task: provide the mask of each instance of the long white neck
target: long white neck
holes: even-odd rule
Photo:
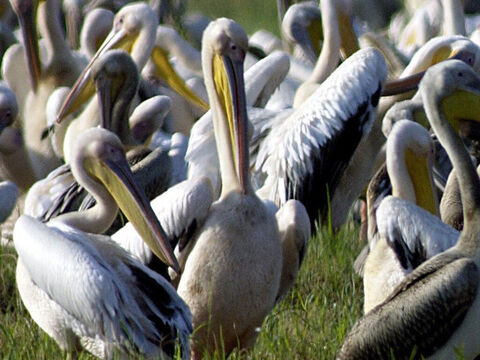
[[[416,197],[413,183],[407,169],[406,160],[405,158],[406,146],[404,142],[395,146],[389,146],[387,142],[387,153],[386,157],[387,169],[390,179],[392,187],[392,195],[406,200],[414,204],[417,204]]]
[[[465,19],[462,1],[460,0],[442,0],[443,10],[443,14],[444,20],[443,29],[444,35],[461,35],[466,36]]]
[[[83,211],[78,211],[62,214],[53,220],[63,223],[82,231],[91,233],[100,234],[104,233],[111,225],[117,216],[118,210],[118,206],[113,198],[103,185],[91,178],[85,171],[82,164],[83,160],[78,158],[73,160],[71,164],[72,172],[79,183],[94,197],[96,204],[92,207]]]
[[[455,170],[458,175],[458,181],[463,205],[464,223],[464,228],[461,236],[458,245],[472,252],[479,248],[475,237],[480,231],[480,181],[467,151],[462,141],[450,125],[444,114],[441,110],[441,101],[435,91],[424,91],[422,94],[424,101],[425,110],[434,130],[446,151]]]
[[[130,55],[134,61],[137,67],[140,73],[147,62],[153,50],[155,40],[156,32],[156,28],[158,25],[158,21],[155,17],[148,13],[148,16],[145,20],[144,25],[140,31],[137,39],[134,44]]]
[[[56,58],[63,57],[71,57],[70,48],[65,39],[65,35],[61,26],[59,17],[61,9],[60,4],[58,0],[48,0],[39,5],[38,14],[39,22],[38,20],[40,32],[45,41],[48,58],[47,64],[51,64]]]
[[[336,6],[335,1],[325,0],[320,3],[322,18],[322,24],[324,39],[320,54],[310,77],[308,81],[320,84],[334,71],[338,64],[340,56],[340,52],[341,40]]]

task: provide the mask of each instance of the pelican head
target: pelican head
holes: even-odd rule
[[[449,60],[436,65],[430,68],[425,75],[425,80],[420,83],[420,88],[422,91],[422,98],[431,97],[435,103],[443,112],[448,120],[445,124],[449,124],[457,131],[461,133],[472,122],[476,123],[480,122],[480,79],[472,67],[459,60]]]
[[[127,121],[129,106],[137,91],[139,82],[138,70],[130,55],[124,51],[119,49],[106,51],[92,66],[91,75],[95,84],[101,111],[101,126],[112,131],[120,137],[122,141],[128,138],[128,126]],[[118,104],[121,108],[122,114],[113,115]]]
[[[158,20],[151,7],[144,3],[134,3],[121,8],[114,18],[113,28],[89,63],[85,68],[73,86],[69,95],[65,101],[57,116],[57,122],[60,122],[62,118],[75,111],[81,107],[94,93],[94,87],[93,82],[90,78],[90,74],[92,66],[100,56],[110,49],[122,49],[129,53],[137,66],[139,70],[143,68],[151,54],[153,48],[155,37],[155,31],[158,24]]]
[[[306,60],[314,65],[320,52],[323,36],[322,21],[319,6],[313,2],[305,2],[303,3],[293,4],[286,11],[282,21],[282,30],[288,41],[299,44],[303,50]]]
[[[167,96],[161,95],[157,95],[141,102],[134,110],[130,116],[129,121],[129,125],[132,137],[135,142],[141,144],[146,143],[152,134],[163,125],[164,120],[171,108],[172,104],[170,98]]]
[[[80,134],[72,150],[73,160],[71,164],[72,173],[81,184],[90,191],[100,193],[95,189],[103,188],[107,190],[109,194],[101,193],[103,197],[110,195],[112,197],[146,243],[159,258],[178,272],[179,268],[177,261],[167,240],[164,232],[143,191],[136,186],[125,156],[123,145],[117,136],[108,130],[100,128],[91,128]],[[88,224],[86,229],[79,230],[103,232],[110,226],[114,218],[99,225],[102,229],[94,229],[94,221]],[[64,221],[72,218],[78,222],[79,214],[75,213],[73,215],[65,214],[56,218],[57,221]],[[105,198],[97,200],[97,202],[104,202]]]
[[[32,89],[35,91],[37,87],[41,72],[41,65],[38,44],[36,26],[36,16],[40,0],[10,0],[11,5],[17,16],[22,35],[26,61],[31,85]]]
[[[248,46],[248,38],[242,27],[231,19],[221,18],[211,22],[204,32],[202,43],[202,64],[206,87],[212,112],[222,179],[222,195],[233,189],[239,189],[243,194],[251,190],[248,178],[248,162],[247,133],[248,121],[246,109],[246,102],[244,84],[243,64]]]

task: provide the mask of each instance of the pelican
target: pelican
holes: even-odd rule
[[[252,146],[254,146],[255,138],[264,136],[269,131],[263,132],[259,129],[264,127],[273,128],[270,124],[287,117],[293,109],[283,109],[282,104],[281,86],[283,86],[289,69],[288,55],[284,52],[275,52],[262,59],[245,71],[244,80],[248,115],[253,127],[253,133],[250,145],[252,156]],[[220,186],[218,160],[213,129],[212,112],[208,112],[194,124],[191,130],[185,160],[188,164],[188,172],[187,177],[191,179],[200,176],[209,176],[216,193],[219,193]],[[267,104],[275,107],[271,102],[279,100],[278,109],[266,109]],[[291,93],[289,101],[293,100],[293,93]]]
[[[173,356],[176,338],[181,342],[183,358],[189,359],[188,338],[192,330],[189,310],[168,282],[136,261],[106,236],[98,235],[108,228],[114,219],[118,210],[117,202],[129,219],[133,222],[145,241],[162,260],[179,271],[178,264],[151,207],[131,178],[122,144],[114,134],[102,128],[92,128],[78,136],[72,159],[72,170],[76,179],[96,197],[97,205],[89,210],[64,214],[44,224],[27,215],[22,215],[16,222],[13,234],[15,248],[19,256],[16,276],[18,288],[23,302],[32,317],[43,330],[52,337],[63,350],[74,352],[83,347],[98,357],[111,358],[114,354],[127,355],[139,354],[148,358]]]
[[[251,147],[255,185],[259,187],[257,194],[264,199],[269,199],[279,206],[294,198],[303,202],[309,215],[313,227],[320,214],[324,220],[328,212],[327,192],[316,188],[320,183],[323,190],[328,186],[329,193],[334,194],[336,185],[349,161],[352,153],[360,140],[369,130],[386,76],[386,69],[384,59],[377,50],[370,48],[359,51],[353,55],[353,59],[345,61],[316,91],[301,108],[261,115],[255,122]],[[200,119],[192,129],[186,160],[189,162],[189,179],[200,172],[210,177],[216,190],[218,183],[213,166],[215,160],[209,151],[197,151],[203,146],[207,146],[203,127],[207,128],[206,119]],[[348,147],[342,142],[343,136],[348,136]],[[342,151],[333,150],[341,145]],[[345,215],[335,213],[335,217]],[[201,161],[208,157],[209,161]]]
[[[395,96],[382,97],[378,109],[376,118],[367,137],[361,142],[352,157],[345,171],[344,175],[340,180],[336,191],[331,200],[332,223],[333,228],[337,228],[345,222],[352,204],[367,185],[371,177],[383,160],[381,149],[385,141],[381,128],[384,114],[396,101],[403,100],[414,94],[409,91]],[[447,36],[432,39],[417,51],[399,78],[404,80],[400,83],[405,91],[405,80],[412,81],[412,83],[418,83],[424,71],[436,63],[452,58],[459,59],[470,65],[477,71],[480,67],[480,48],[467,38],[460,36]],[[389,90],[395,88],[395,81],[389,84]]]
[[[309,240],[311,236],[310,227],[310,222],[304,206],[300,202],[293,200],[289,200],[275,214],[277,221],[282,245],[283,257],[282,273],[280,282],[280,286],[276,300],[277,303],[285,296],[294,284],[296,280],[298,272],[305,257]]]
[[[292,5],[288,8],[283,17],[281,26],[283,34],[289,42],[295,44],[294,51],[294,56],[304,62],[311,66],[315,64],[317,57],[320,52],[322,33],[321,13],[318,4],[312,1]]]
[[[129,115],[132,100],[138,89],[138,71],[131,57],[122,50],[108,50],[92,65],[91,76],[96,83],[102,125],[120,137],[124,145],[134,149],[138,145],[143,144],[162,123],[171,106],[170,100],[164,96],[155,96],[144,101],[135,107],[131,115]],[[68,211],[76,210],[81,202],[75,199],[79,197],[83,198],[85,193],[72,177],[69,166],[64,165],[52,171],[45,179],[37,181],[30,189],[25,200],[25,213],[44,221],[55,215]],[[150,199],[160,194],[168,186],[172,167],[164,149],[160,149],[153,154],[143,154],[149,156],[142,164],[138,164],[139,169],[132,169],[136,182],[141,182]],[[157,186],[152,189],[154,193],[148,193],[145,187],[154,182]],[[60,135],[62,129],[56,127],[53,139]],[[152,162],[160,168],[155,171]]]
[[[79,32],[83,25],[84,15],[82,11],[82,6],[83,8],[85,0],[64,0],[62,3],[62,7],[64,15],[65,21],[66,35],[68,42],[72,49],[77,49],[79,46]]]
[[[67,97],[57,115],[57,121],[59,124],[64,117],[77,110],[93,95],[94,91],[93,81],[90,76],[93,65],[105,52],[113,48],[118,48],[126,50],[130,55],[134,61],[139,72],[144,67],[150,56],[153,48],[155,30],[158,25],[158,21],[152,9],[146,3],[135,3],[123,7],[115,16],[113,29],[107,37],[95,55],[90,61],[78,78]],[[69,124],[65,134],[63,150],[66,163],[69,159],[69,152],[75,138],[80,130],[99,125],[98,102],[92,99],[82,113]]]
[[[178,286],[178,293],[190,307],[196,332],[192,344],[193,358],[201,358],[205,351],[210,353],[223,348],[228,355],[235,347],[246,348],[252,347],[257,335],[256,329],[273,307],[278,293],[282,268],[282,252],[277,223],[274,215],[254,193],[250,183],[248,171],[247,123],[243,82],[243,63],[248,44],[248,40],[242,28],[232,20],[221,18],[209,24],[204,33],[202,43],[202,64],[206,86],[212,111],[222,183],[220,199],[212,205],[207,218],[202,226],[182,251],[182,257],[187,255]],[[223,254],[220,258],[215,254]]]
[[[460,196],[460,192],[457,178],[456,174],[454,170],[452,170],[449,175],[445,186],[445,190],[442,196],[440,204],[440,214],[442,221],[459,231],[463,230],[463,223],[462,200]],[[477,174],[480,174],[480,166],[477,166]]]
[[[92,66],[96,59],[109,50],[114,48],[126,50],[131,56],[140,72],[146,64],[151,54],[154,45],[155,33],[158,22],[152,9],[146,3],[133,3],[123,7],[115,14],[113,27],[109,34],[83,71],[78,77],[61,109],[57,115],[57,122],[61,122],[62,118],[79,109],[84,102],[93,95],[93,83],[89,76]]]
[[[270,199],[279,205],[292,198],[299,200],[305,205],[313,228],[319,214],[323,221],[327,216],[329,206],[328,197],[332,198],[339,180],[361,138],[370,130],[383,86],[386,79],[386,66],[382,55],[375,49],[369,48],[358,51],[338,67],[306,101],[280,124],[271,130],[263,142],[256,159],[255,171],[262,173],[265,179],[263,185],[258,191],[261,197]]]
[[[243,82],[243,62],[247,48],[247,38],[242,28],[232,20],[221,18],[211,23],[204,32],[202,54],[202,64],[211,107],[221,175],[221,195],[216,202],[210,178],[202,176],[187,180],[174,186],[152,201],[152,206],[168,236],[178,242],[175,250],[182,270],[181,274],[172,280],[178,284],[178,292],[190,307],[196,332],[192,340],[193,358],[199,358],[206,354],[221,350],[228,354],[236,347],[247,348],[253,347],[257,334],[256,330],[277,301],[288,291],[302,258],[309,235],[310,222],[304,208],[295,200],[275,217],[277,207],[270,202],[263,202],[254,194],[248,173],[247,130],[244,87]],[[145,261],[149,261],[148,254],[135,238],[128,225],[116,233],[113,238]],[[283,254],[292,258],[283,262],[287,268],[282,267]],[[277,225],[281,218],[283,225]]]
[[[404,277],[425,260],[449,248],[455,244],[459,234],[438,219],[438,200],[432,177],[433,155],[433,143],[427,130],[418,124],[407,120],[399,120],[393,128],[387,139],[386,165],[391,184],[393,197],[406,200],[406,202],[392,200],[387,198],[382,200],[375,213],[368,218],[378,229],[375,235],[369,225],[369,253],[365,263],[363,275],[364,281],[364,312],[366,313],[384,300]],[[368,199],[368,205],[370,208],[374,199]],[[414,204],[422,209],[417,209]]]
[[[447,152],[457,174],[463,203],[464,227],[455,246],[424,262],[403,280],[388,298],[359,320],[347,336],[337,356],[338,359],[383,358],[393,356],[397,358],[410,357],[413,352],[418,356],[439,359],[451,359],[457,356],[459,350],[465,359],[473,359],[480,354],[480,344],[476,336],[476,330],[480,316],[480,297],[478,293],[479,278],[478,237],[480,221],[478,217],[480,206],[480,181],[462,141],[455,132],[459,120],[455,119],[448,121],[442,107],[442,102],[450,102],[460,104],[471,111],[471,118],[479,119],[477,109],[479,98],[480,80],[471,68],[460,61],[452,60],[434,66],[428,70],[420,84],[420,89],[428,119],[439,140]]]
[[[26,97],[21,113],[23,135],[31,166],[37,179],[42,178],[55,168],[61,164],[61,160],[56,156],[49,142],[42,139],[41,135],[46,126],[45,105],[50,94],[57,86],[71,86],[85,64],[85,60],[71,50],[63,36],[63,31],[58,14],[60,14],[60,2],[56,0],[48,0],[38,5],[38,19],[40,32],[43,36],[47,58],[45,62],[32,66],[34,70],[31,75],[33,85]],[[36,43],[35,34],[30,26],[34,27],[34,23],[27,26],[26,43]],[[25,50],[29,51],[28,56],[29,61],[40,58],[36,47],[30,48],[26,46]],[[28,6],[36,7],[37,0],[28,0]],[[18,15],[21,19],[25,15],[19,11]],[[35,17],[31,17],[28,21],[29,24]],[[17,81],[25,81],[18,78]]]

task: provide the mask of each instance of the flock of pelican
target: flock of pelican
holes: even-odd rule
[[[464,7],[476,6],[461,0],[404,1],[388,23],[383,1],[371,12],[383,18],[360,20],[354,0],[328,0],[299,2],[277,1],[282,38],[263,30],[249,36],[238,22],[225,18],[198,20],[197,33],[186,35],[193,27],[170,2],[10,0],[10,6],[0,7],[0,21],[6,24],[0,86],[0,211],[3,234],[14,223],[11,242],[18,255],[16,278],[19,294],[32,319],[69,355],[85,350],[100,358],[198,358],[252,348],[265,318],[294,285],[311,237],[319,226],[342,227],[355,202],[362,203],[361,217],[368,224],[367,243],[352,268],[364,278],[364,314],[351,329],[338,351],[337,359],[376,359],[421,357],[451,359],[460,351],[467,360],[480,356],[480,344],[474,332],[480,321],[480,187],[475,149],[480,118],[480,29],[479,17],[466,17]]]

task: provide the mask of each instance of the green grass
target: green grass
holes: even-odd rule
[[[332,359],[346,334],[360,315],[363,298],[363,292],[360,278],[353,273],[352,264],[362,245],[357,242],[358,229],[353,226],[346,226],[336,235],[329,233],[326,227],[320,231],[311,239],[306,257],[295,286],[265,320],[255,347],[247,356],[248,359]],[[15,285],[15,277],[16,255],[14,250],[0,247],[0,359],[65,359],[65,354],[58,347],[32,320],[22,303]],[[85,352],[79,359],[95,359]],[[229,359],[241,359],[243,354],[233,354]],[[222,356],[216,356],[212,359],[222,359]]]

